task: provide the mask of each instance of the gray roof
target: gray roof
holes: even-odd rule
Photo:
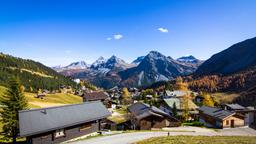
[[[190,91],[176,90],[172,91],[166,90],[165,93],[166,96],[175,97],[182,97],[187,94],[194,94],[196,96],[199,94],[196,92]]]
[[[204,106],[203,106],[199,108],[199,111],[201,111],[205,114],[211,116],[216,119],[221,120],[225,119],[226,118],[235,114],[235,112],[234,112],[223,110],[219,108]]]
[[[39,109],[35,109],[29,110],[19,111],[19,122],[20,136],[24,137],[42,133],[67,127],[76,125],[91,121],[92,121],[104,118],[110,115],[112,115],[111,114],[101,102],[97,101],[93,102],[86,102],[81,104],[69,105],[54,107],[45,108]]]
[[[152,115],[160,117],[164,117],[165,116],[169,118],[175,119],[176,121],[176,119],[170,116],[169,114],[154,106],[151,106],[147,104],[139,102],[136,103],[128,107],[128,110],[133,114],[134,114],[137,119],[141,119]]]
[[[254,110],[256,109],[252,106],[249,106],[244,109],[248,110]]]
[[[186,95],[186,92],[180,90],[170,91],[166,90],[167,97],[168,96],[173,96],[180,97]]]
[[[238,104],[226,104],[226,106],[227,106],[234,110],[242,110],[246,108]]]

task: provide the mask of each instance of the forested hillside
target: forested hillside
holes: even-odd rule
[[[65,85],[74,86],[75,84],[72,80],[59,74],[50,68],[45,66],[41,63],[30,60],[27,60],[0,53],[0,85],[1,85],[5,86],[9,78],[13,76],[17,76],[25,87],[27,89],[35,91],[40,88],[41,89],[45,89],[52,90],[59,89],[60,84],[61,85]]]
[[[222,51],[214,55],[209,59],[203,63],[191,77],[187,77],[189,82],[189,85],[191,89],[199,91],[216,92],[232,92],[241,93],[240,97],[236,98],[235,102],[239,103],[243,105],[256,105],[256,99],[255,95],[256,89],[255,87],[256,83],[256,37],[243,41],[233,45],[225,50]]]

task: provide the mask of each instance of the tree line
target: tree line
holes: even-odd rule
[[[35,92],[39,89],[57,90],[62,85],[76,86],[75,85],[75,84],[71,79],[59,74],[50,68],[45,66],[41,63],[30,60],[27,60],[0,53],[0,85],[7,86],[6,84],[11,77],[15,76],[20,78],[20,82],[25,88],[25,90],[31,90],[31,87]],[[36,74],[30,72],[35,72],[40,73]],[[21,69],[25,69],[30,71],[25,71]],[[44,76],[38,75],[43,73],[43,75]]]

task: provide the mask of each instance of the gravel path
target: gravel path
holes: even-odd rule
[[[120,144],[127,144],[134,143],[141,140],[147,139],[152,137],[167,136],[168,132],[134,132],[132,133],[125,133],[107,136],[99,137],[80,141],[72,142],[71,144]],[[174,131],[181,131],[179,132],[169,132],[169,136],[182,135],[201,136],[250,136],[256,136],[256,131],[252,129],[248,128],[241,128],[227,129],[216,131],[215,131],[211,129],[192,127],[180,127],[178,128],[170,128],[167,130]]]

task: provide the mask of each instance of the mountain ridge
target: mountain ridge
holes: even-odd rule
[[[175,77],[190,74],[196,70],[197,66],[193,64],[188,63],[180,62],[170,57],[165,56],[160,53],[156,51],[151,51],[145,56],[141,56],[136,59],[131,63],[127,63],[123,60],[113,55],[109,59],[105,59],[101,57],[92,64],[90,68],[82,70],[75,70],[65,71],[61,72],[62,74],[74,77],[75,78],[83,79],[87,80],[96,85],[100,87],[106,88],[110,88],[117,85],[120,86],[137,86],[148,85],[158,81],[166,81],[175,78]]]
[[[75,84],[71,79],[64,76],[58,73],[52,69],[38,62],[32,60],[20,58],[5,54],[1,53],[0,54],[0,85],[1,85],[5,86],[8,82],[9,78],[16,76],[20,79],[22,85],[23,85],[28,89],[31,87],[35,91],[39,89],[42,89],[55,90],[59,89],[60,85],[67,85],[74,86]]]

